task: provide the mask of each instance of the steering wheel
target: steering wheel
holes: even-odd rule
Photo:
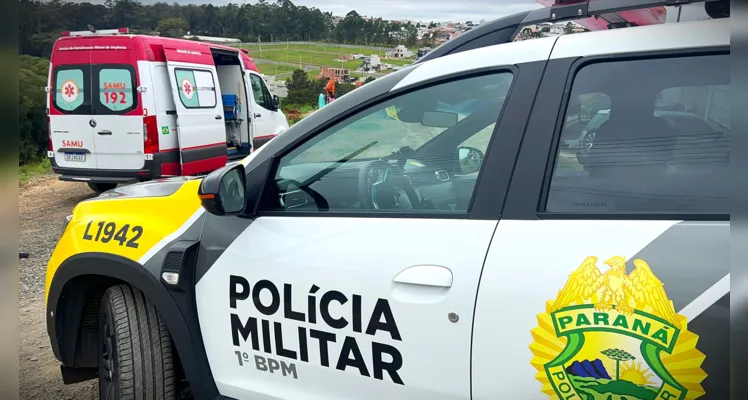
[[[400,209],[401,204],[398,200],[400,196],[401,191],[405,193],[410,204],[410,209],[419,209],[424,208],[422,203],[409,179],[396,167],[381,160],[374,160],[363,163],[359,171],[358,184],[359,199],[364,209]],[[392,200],[386,204],[382,204],[382,198],[388,198]],[[374,176],[372,180],[372,172]]]

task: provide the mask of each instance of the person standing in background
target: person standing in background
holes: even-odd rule
[[[320,93],[318,99],[318,109],[320,109],[326,105],[326,96],[324,93]]]
[[[335,99],[335,81],[331,79],[332,80],[329,80],[324,89],[327,93],[328,99],[328,103],[334,101]]]

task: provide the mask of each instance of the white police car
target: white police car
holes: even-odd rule
[[[47,267],[47,328],[66,383],[98,377],[102,397],[145,399],[174,398],[186,384],[195,398],[272,399],[666,399],[727,398],[729,387],[729,220],[728,183],[730,123],[729,18],[558,36],[497,44],[480,40],[492,32],[513,33],[533,21],[603,14],[592,2],[535,11],[493,22],[429,53],[417,64],[363,86],[309,116],[242,161],[197,180],[181,179],[126,186],[77,206]],[[582,164],[576,151],[560,145],[562,136],[575,136],[599,110],[610,110]],[[675,108],[709,122],[707,131],[669,124],[660,118],[662,110]]]

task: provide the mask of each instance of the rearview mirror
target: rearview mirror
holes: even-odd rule
[[[457,124],[458,120],[458,114],[456,113],[437,111],[427,111],[423,113],[421,124],[424,126],[443,128],[449,128],[453,127]]]
[[[483,152],[475,148],[465,146],[458,148],[458,157],[461,175],[467,175],[479,172],[483,161],[484,156]]]
[[[212,172],[203,179],[198,190],[198,195],[201,200],[202,206],[210,213],[216,215],[231,215],[241,213],[245,208],[245,195],[246,179],[243,165],[237,162],[236,164],[228,165]]]

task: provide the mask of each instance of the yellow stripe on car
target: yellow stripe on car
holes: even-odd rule
[[[173,195],[158,197],[108,198],[81,202],[74,208],[72,217],[57,245],[47,266],[45,289],[45,304],[54,274],[62,263],[73,255],[92,252],[113,254],[127,258],[137,262],[164,238],[184,225],[201,206],[197,191],[200,180],[186,181]]]

